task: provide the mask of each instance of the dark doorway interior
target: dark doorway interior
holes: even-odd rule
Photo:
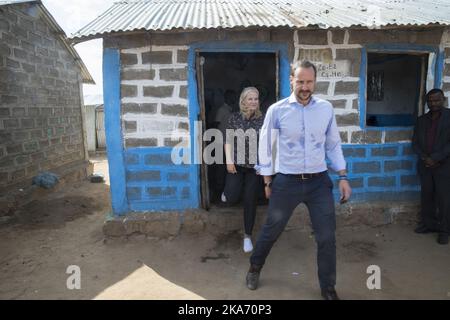
[[[366,125],[378,127],[395,126],[412,126],[419,112],[426,79],[428,56],[427,54],[385,53],[369,53],[368,58],[367,81],[367,108]]]
[[[217,120],[224,119],[217,116],[219,108],[221,108],[225,102],[232,107],[232,112],[239,112],[239,97],[243,88],[251,86],[256,87],[260,93],[260,98],[261,110],[264,115],[268,107],[278,99],[277,72],[277,55],[274,53],[247,53],[225,52],[219,53],[203,52],[199,54],[204,58],[203,71],[204,94],[205,110],[205,125],[206,129],[213,128],[219,128],[220,124]],[[207,170],[209,194],[209,199],[212,204],[220,202],[220,196],[224,189],[226,174],[226,165],[217,164],[207,165]],[[260,201],[264,203],[262,178],[261,180]]]

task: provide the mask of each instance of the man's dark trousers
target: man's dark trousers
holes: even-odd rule
[[[257,240],[256,245],[250,260],[250,264],[260,266],[264,265],[266,259],[273,245],[284,229],[295,208],[302,202],[308,207],[318,249],[317,254],[318,272],[319,282],[322,289],[335,286],[336,280],[336,254],[335,233],[336,225],[334,201],[332,193],[333,184],[327,173],[325,172],[303,181],[298,175],[287,175],[278,173],[273,180],[267,219]]]
[[[450,198],[449,194],[450,186],[450,175],[440,168],[433,169],[424,167],[420,169],[421,192],[421,224],[430,229],[449,234],[450,230],[450,219],[449,215],[450,209]]]

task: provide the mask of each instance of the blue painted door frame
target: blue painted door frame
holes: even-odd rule
[[[105,130],[110,180],[110,188],[113,213],[117,215],[123,215],[129,211],[129,207],[126,192],[126,184],[122,129],[120,115],[121,115],[120,106],[120,54],[118,49],[112,48],[105,48],[103,52],[103,78],[104,84],[103,88],[105,117]]]
[[[290,73],[290,67],[287,44],[280,43],[260,42],[244,42],[222,41],[195,43],[189,46],[188,61],[188,93],[191,146],[195,146],[191,150],[191,159],[195,159],[195,163],[200,163],[197,151],[199,147],[197,137],[195,137],[194,124],[198,119],[201,110],[200,109],[198,98],[198,89],[196,73],[196,52],[216,52],[221,53],[225,52],[248,53],[278,53],[279,75],[278,73],[280,98],[288,97],[290,93],[289,75]],[[196,164],[196,176],[200,178],[200,166]],[[196,184],[198,191],[198,200],[200,197],[200,181]],[[198,205],[200,206],[200,200]]]

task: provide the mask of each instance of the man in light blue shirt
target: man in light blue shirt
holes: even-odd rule
[[[333,184],[327,172],[326,157],[330,162],[330,168],[339,173],[339,188],[341,195],[341,204],[350,198],[351,190],[346,173],[346,163],[343,156],[340,137],[331,103],[313,96],[316,80],[316,67],[307,60],[292,66],[290,79],[293,92],[291,96],[274,104],[268,109],[263,126],[260,132],[259,153],[259,165],[255,167],[264,178],[266,196],[269,200],[268,216],[260,234],[250,260],[250,268],[246,278],[248,289],[256,290],[261,269],[273,245],[284,229],[294,209],[302,202],[308,207],[318,248],[317,260],[318,266],[318,274],[322,297],[327,300],[335,300],[339,299],[335,290],[336,276],[335,215],[334,201],[332,192]]]

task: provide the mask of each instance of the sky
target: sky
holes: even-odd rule
[[[109,8],[116,0],[75,0],[71,1],[59,0],[41,0],[44,5],[65,32],[68,37],[89,23]],[[83,92],[86,100],[90,98],[94,95],[102,95],[102,39],[96,39],[80,43],[74,46],[94,79],[97,85],[83,85]]]

